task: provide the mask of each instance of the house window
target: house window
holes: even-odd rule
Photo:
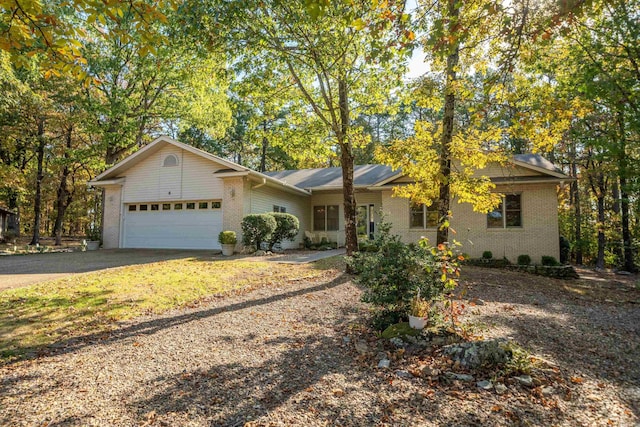
[[[186,204],[186,209],[189,210],[194,210],[195,208],[195,202],[189,202],[187,203]]]
[[[183,204],[181,203],[175,203],[174,206],[174,210],[182,210],[183,206]]]
[[[162,210],[169,210],[171,209],[171,205],[170,203],[166,203],[162,205]]]
[[[208,202],[199,202],[198,206],[200,210],[201,209],[208,209]]]
[[[220,209],[221,207],[221,201],[213,201],[211,205],[212,209]]]
[[[159,209],[159,204],[151,204],[151,211],[158,211]]]
[[[487,228],[513,228],[522,227],[522,211],[521,194],[511,194],[503,197],[502,201],[499,206],[487,214]]]
[[[178,159],[176,155],[171,154],[169,155],[168,155],[164,158],[163,165],[165,167],[173,167],[178,165]]]
[[[137,209],[137,205],[129,205],[128,207],[128,211],[133,212],[135,212]]]
[[[429,206],[422,204],[411,203],[410,208],[410,228],[435,228],[438,224],[438,214],[437,205],[434,203]]]
[[[283,206],[273,205],[273,212],[284,213],[286,213],[286,207]]]
[[[337,231],[339,227],[339,205],[322,205],[322,206],[313,206],[313,217],[314,231]]]
[[[141,204],[139,210],[142,211],[147,211],[148,209],[148,205],[144,204]]]

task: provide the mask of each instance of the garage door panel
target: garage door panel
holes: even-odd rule
[[[222,212],[218,210],[208,210],[154,211],[138,211],[130,212],[125,208],[124,247],[131,248],[164,248],[187,249],[219,249],[218,234],[222,228]]]

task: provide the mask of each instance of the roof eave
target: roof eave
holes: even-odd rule
[[[98,187],[103,187],[115,185],[123,185],[126,179],[127,178],[123,177],[107,180],[97,181],[97,176],[95,179],[87,182],[87,186]]]
[[[516,165],[544,174],[553,176],[559,178],[569,178],[563,172],[554,171],[525,162],[514,159],[512,159],[511,162]]]

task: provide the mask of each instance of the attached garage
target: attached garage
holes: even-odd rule
[[[125,212],[123,232],[123,247],[128,248],[188,249],[219,249],[218,236],[223,227],[223,219],[221,205],[221,201],[182,201],[178,202],[130,203],[125,205]]]

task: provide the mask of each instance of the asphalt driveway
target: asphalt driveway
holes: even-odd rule
[[[115,267],[151,263],[165,260],[197,257],[202,258],[213,258],[213,251],[205,250],[162,250],[140,249],[113,249],[96,251],[61,253],[35,254],[27,255],[5,256],[0,257],[0,290],[18,287],[67,276],[78,273],[92,272]]]

